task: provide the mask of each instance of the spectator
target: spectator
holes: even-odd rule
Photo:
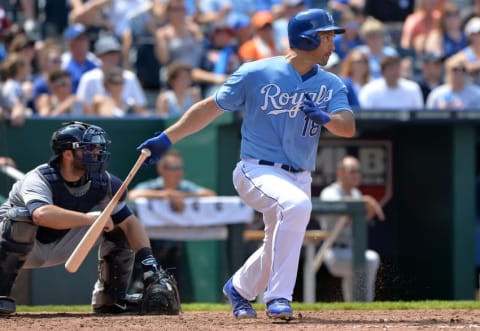
[[[11,22],[9,18],[5,9],[1,5],[0,7],[0,62],[2,62],[6,59],[7,55],[7,50],[5,44],[5,38],[9,29],[11,25]]]
[[[443,83],[444,69],[444,58],[438,54],[434,53],[425,53],[420,60],[421,64],[421,71],[418,79],[416,80],[419,85],[421,89],[424,101],[425,103],[427,100],[427,98],[433,88],[439,86]]]
[[[113,31],[112,22],[108,20],[108,11],[113,1],[111,0],[68,0],[71,8],[69,18],[69,20],[73,25],[80,24],[90,29],[100,30]]]
[[[86,26],[79,24],[68,26],[64,34],[64,38],[68,46],[68,50],[62,54],[62,68],[68,71],[72,78],[72,91],[76,92],[81,78],[84,73],[96,68],[100,65],[100,61],[93,53],[89,52],[89,41],[86,32]]]
[[[273,31],[273,17],[271,13],[267,11],[259,11],[252,18],[252,23],[255,29],[253,38],[240,45],[239,54],[243,62],[248,62],[274,56],[280,55],[285,53],[285,45],[281,45],[276,43]]]
[[[299,0],[284,0],[282,5],[283,5],[282,15],[276,18],[273,22],[273,29],[275,37],[276,42],[287,50],[289,46],[288,43],[288,23],[291,17],[295,15],[299,12],[307,9],[307,5],[305,1]]]
[[[370,81],[371,77],[370,72],[369,61],[367,55],[361,51],[357,49],[351,51],[343,61],[342,68],[339,75],[342,79],[350,92],[349,92],[348,96],[349,102],[352,107],[358,107],[359,103],[358,99],[359,91]]]
[[[372,78],[379,78],[381,75],[381,71],[380,64],[383,58],[387,56],[397,56],[398,54],[394,48],[386,44],[386,28],[384,24],[376,19],[368,17],[362,25],[360,29],[360,36],[365,41],[365,45],[361,45],[356,48],[367,54]]]
[[[128,197],[131,201],[141,197],[151,199],[168,199],[174,211],[182,212],[184,208],[184,199],[188,197],[200,197],[215,196],[216,194],[213,190],[202,187],[184,178],[184,165],[182,156],[178,151],[170,150],[156,163],[156,169],[159,177],[138,184],[129,192]]]
[[[177,62],[170,65],[167,69],[167,79],[168,89],[161,92],[158,96],[156,103],[156,110],[157,114],[167,117],[178,117],[191,107],[192,105],[200,100],[202,96],[199,88],[192,85],[192,68],[187,64]]]
[[[327,201],[350,200],[363,200],[365,203],[366,213],[366,219],[369,221],[376,217],[383,221],[385,217],[382,208],[373,196],[365,195],[358,189],[361,183],[361,172],[360,163],[358,159],[352,156],[345,156],[338,162],[336,173],[337,178],[335,182],[324,188],[320,194],[320,200]],[[351,220],[347,218],[345,225],[331,247],[326,251],[324,260],[326,266],[330,273],[337,277],[342,277],[342,291],[344,301],[353,301],[353,281],[352,260],[352,245],[353,241]],[[378,253],[372,250],[365,251],[366,269],[366,301],[370,302],[374,300],[376,276],[380,261]],[[331,232],[339,221],[346,218],[346,216],[322,216],[320,219],[322,229]]]
[[[36,113],[39,111],[36,105],[38,97],[44,94],[50,94],[51,92],[48,85],[48,78],[50,74],[54,71],[61,69],[61,55],[62,53],[60,45],[57,43],[55,39],[49,39],[44,41],[44,44],[39,53],[38,61],[39,67],[39,72],[33,79],[33,89],[34,111]]]
[[[104,84],[104,78],[107,72],[120,65],[121,61],[121,46],[117,39],[111,35],[100,35],[94,46],[96,55],[101,61],[101,66],[86,73],[82,76],[76,93],[79,100],[85,103],[89,106],[92,106],[92,102],[95,96],[108,96],[108,92],[105,86],[113,87],[112,83]],[[122,98],[122,104],[127,104],[135,109],[135,114],[147,114],[148,112],[146,108],[147,102],[142,88],[135,73],[131,71],[122,69],[122,88],[114,91],[120,91]],[[120,107],[122,110],[124,107]]]
[[[426,107],[429,109],[448,110],[480,110],[480,87],[473,84],[470,81],[466,64],[462,56],[453,56],[446,61],[446,69],[445,84],[437,87],[432,90],[427,99]]]
[[[254,34],[254,29],[251,23],[251,18],[248,16],[239,16],[237,17],[233,17],[226,22],[233,28],[234,34],[237,46],[241,45],[252,38]]]
[[[153,89],[158,90],[160,87],[160,63],[155,54],[155,43],[154,39],[155,31],[167,23],[165,15],[166,6],[162,0],[153,0],[150,5],[133,13],[129,17],[128,25],[125,29],[122,35],[122,51],[123,69],[131,70],[132,66],[141,84],[144,89]]]
[[[28,90],[25,90],[23,84],[29,75],[30,73],[30,67],[26,60],[22,58],[17,54],[11,54],[2,64],[1,70],[3,83],[1,87],[1,104],[4,115],[0,117],[4,117],[8,118],[12,126],[23,126],[26,117],[31,115],[31,111],[26,105],[29,98],[28,94]]]
[[[234,33],[232,28],[225,23],[219,22],[211,25],[209,34],[207,44],[203,58],[201,62],[200,68],[206,71],[218,76],[218,83],[209,83],[202,84],[202,96],[209,96],[213,94],[220,84],[224,82],[228,76],[234,72],[241,64],[241,60],[237,52],[237,47],[234,42]]]
[[[468,70],[472,76],[473,81],[476,85],[480,85],[480,17],[472,17],[467,23],[464,30],[469,40],[469,45],[458,53],[460,58],[462,59],[466,65]]]
[[[229,0],[204,0],[202,1],[198,1],[198,10],[194,17],[195,20],[198,24],[208,26],[216,22],[221,22],[226,20],[232,13],[232,2]]]
[[[125,88],[124,70],[119,67],[112,67],[103,74],[103,86],[104,93],[97,93],[92,100],[92,106],[93,114],[104,117],[123,117],[129,115],[141,115],[145,116],[151,114],[146,109],[136,103],[135,99],[131,98],[125,98],[124,94]]]
[[[421,54],[424,50],[426,36],[436,27],[437,27],[443,10],[443,5],[446,0],[420,0],[413,13],[408,15],[404,23],[400,42],[400,46],[404,49],[409,49],[414,50],[416,54]]]
[[[462,28],[459,6],[451,1],[447,1],[441,14],[438,26],[428,33],[426,37],[424,51],[443,55],[447,58],[468,46],[468,39]]]
[[[465,27],[468,21],[473,17],[480,17],[480,0],[470,0],[471,4],[467,6],[462,6],[461,14],[462,20],[462,26]]]
[[[204,35],[199,25],[193,22],[187,17],[185,3],[181,0],[168,0],[166,6],[166,16],[168,23],[155,32],[155,43],[156,55],[162,67],[160,79],[164,87],[166,83],[166,66],[174,62],[181,62],[189,64],[192,68],[193,78],[195,82],[213,81],[218,77],[212,77],[211,73],[206,72],[203,70],[199,69],[200,63],[204,53]]]
[[[60,38],[62,33],[68,25],[68,20],[70,9],[69,3],[72,1],[58,0],[49,0],[44,2],[44,6],[42,12],[43,20],[40,25],[42,39],[51,38]]]
[[[138,198],[157,199],[164,199],[169,201],[172,210],[182,213],[185,206],[184,199],[190,197],[203,197],[214,196],[217,194],[212,190],[198,185],[184,178],[184,164],[183,159],[180,153],[174,150],[169,150],[156,164],[156,169],[158,177],[137,184],[128,194],[128,199],[132,201]],[[182,283],[183,281],[181,269],[181,257],[184,250],[182,242],[162,240],[152,240],[152,244],[154,253],[160,264],[169,269],[174,268],[173,275]]]
[[[363,40],[360,36],[360,28],[365,20],[364,16],[361,13],[350,10],[345,10],[342,15],[342,21],[341,26],[345,28],[345,34],[336,35],[334,39],[335,51],[339,56],[342,60],[356,47],[364,44]]]
[[[360,91],[358,97],[361,108],[369,110],[373,109],[388,110],[419,110],[423,109],[424,105],[422,94],[420,88],[416,82],[406,79],[401,77],[401,58],[394,56],[384,58],[381,63],[381,67],[382,77],[371,81],[364,86]]]
[[[60,69],[52,71],[48,75],[48,87],[49,93],[42,93],[36,100],[36,108],[40,117],[60,116],[81,117],[91,113],[90,108],[84,103],[78,100],[75,94],[72,93],[72,80],[70,75],[67,71]]]
[[[168,0],[166,7],[166,19],[168,23],[156,31],[156,54],[161,64],[165,65],[175,61],[179,61],[191,64],[193,67],[199,63],[202,53],[202,44],[204,37],[200,26],[188,19],[186,12],[186,8],[182,0]]]

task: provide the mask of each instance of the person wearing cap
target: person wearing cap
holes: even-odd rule
[[[268,11],[261,11],[256,13],[252,18],[252,23],[255,29],[254,36],[239,47],[239,54],[243,62],[248,62],[258,60],[269,57],[285,54],[285,50],[281,44],[276,43],[275,36],[273,30],[273,25],[274,19],[272,14]]]
[[[108,95],[104,82],[105,74],[113,68],[119,66],[121,62],[121,46],[118,40],[113,35],[104,34],[95,42],[94,49],[96,55],[101,61],[101,66],[85,74],[81,79],[76,94],[78,99],[92,107],[92,101],[96,95],[104,96]],[[135,73],[129,70],[122,69],[123,83],[121,91],[123,102],[132,106],[135,110],[135,114],[148,114],[146,107],[147,101],[139,81]]]
[[[425,103],[432,89],[443,84],[444,68],[444,63],[445,57],[444,57],[437,53],[425,53],[420,60],[420,74],[416,81],[419,85],[421,89],[424,100]]]
[[[316,158],[321,131],[328,130],[333,135],[346,138],[355,136],[355,120],[347,99],[347,90],[339,78],[323,69],[334,49],[333,40],[335,34],[343,33],[344,29],[336,25],[330,13],[316,8],[300,12],[290,19],[288,26],[289,50],[284,56],[275,56],[242,64],[214,94],[194,104],[171,126],[140,144],[138,148],[149,148],[152,154],[145,160],[145,164],[152,164],[159,160],[173,144],[201,130],[224,114],[241,114],[242,118],[240,159],[233,171],[233,183],[239,195],[245,203],[262,214],[265,227],[263,245],[249,257],[224,285],[223,292],[231,304],[234,317],[239,319],[256,318],[257,313],[250,303],[258,297],[265,303],[267,315],[273,319],[290,320],[294,314],[291,306],[302,245],[312,209],[311,190],[311,173],[315,168]],[[259,19],[254,17],[253,23]]]
[[[75,24],[68,26],[64,33],[64,39],[69,49],[62,54],[62,63],[61,67],[69,72],[72,77],[72,91],[76,92],[81,76],[85,73],[100,66],[100,61],[93,53],[89,51],[89,40],[86,31],[86,27],[81,24]]]
[[[445,67],[445,83],[433,89],[428,96],[426,104],[426,108],[430,109],[441,110],[480,110],[480,87],[472,83],[470,80],[467,64],[464,58],[459,54],[453,56],[446,60]]]
[[[469,41],[469,45],[457,53],[461,59],[463,59],[468,70],[472,77],[473,81],[476,85],[480,85],[480,17],[472,17],[467,23],[464,29]]]

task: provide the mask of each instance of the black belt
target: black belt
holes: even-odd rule
[[[332,244],[332,247],[337,248],[349,248],[350,246],[350,245],[342,243],[336,243]]]
[[[258,164],[260,165],[277,166],[283,169],[284,170],[294,173],[298,173],[304,171],[301,169],[297,169],[291,166],[283,164],[275,163],[270,161],[262,160],[258,160]]]

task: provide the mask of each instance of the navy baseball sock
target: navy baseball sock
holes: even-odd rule
[[[136,261],[140,262],[142,269],[144,273],[144,279],[148,278],[149,277],[160,270],[159,266],[154,256],[153,255],[152,249],[149,247],[144,247],[137,251],[135,258]]]

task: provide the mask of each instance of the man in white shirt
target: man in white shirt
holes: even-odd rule
[[[120,55],[121,47],[119,42],[115,37],[108,35],[102,35],[97,41],[94,48],[96,55],[102,62],[101,67],[89,71],[82,76],[76,93],[79,100],[86,103],[91,107],[93,97],[98,94],[107,95],[103,81],[105,72],[107,72],[112,68],[120,65]],[[142,107],[146,107],[147,103],[143,90],[135,73],[128,70],[123,70],[124,85],[122,94],[125,103],[138,105]]]
[[[415,82],[401,77],[401,61],[400,57],[394,56],[388,56],[381,60],[381,69],[382,77],[374,80],[366,84],[359,92],[358,96],[360,107],[369,110],[375,109],[386,110],[421,110],[424,106],[423,96],[419,85]]]

